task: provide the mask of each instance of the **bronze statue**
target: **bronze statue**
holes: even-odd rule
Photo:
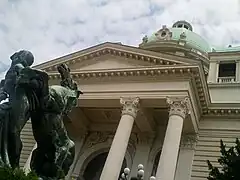
[[[17,89],[16,84],[18,76],[21,70],[27,67],[29,67],[33,64],[34,58],[31,52],[24,50],[15,53],[9,58],[12,60],[11,65],[5,76],[5,79],[1,81],[1,86],[0,101],[4,100],[8,98],[8,103],[4,103],[0,105],[1,112],[6,115],[0,117],[3,124],[1,128],[2,129],[1,134],[1,144],[3,148],[1,151],[1,156],[5,160],[4,164],[9,166],[10,164],[14,168],[18,167],[19,165],[20,156],[22,148],[22,143],[20,137],[20,133],[30,116],[28,112],[28,101],[25,92]],[[8,145],[8,142],[11,142],[11,145]],[[8,108],[5,107],[8,106]],[[5,128],[2,127],[5,126]]]
[[[63,122],[64,117],[70,112],[73,107],[77,105],[78,97],[82,92],[78,90],[78,86],[73,80],[70,75],[70,70],[67,65],[61,64],[58,69],[62,79],[60,85],[49,86],[48,82],[49,78],[47,73],[43,71],[31,68],[34,59],[32,54],[28,51],[20,51],[11,56],[12,62],[11,66],[5,77],[5,80],[1,81],[0,92],[0,101],[8,98],[10,101],[0,104],[0,166],[6,165],[15,168],[19,166],[19,161],[22,147],[22,143],[20,137],[20,133],[27,121],[31,118],[33,133],[35,139],[37,143],[37,147],[33,152],[31,162],[31,169],[35,171],[39,177],[45,180],[65,178],[73,161],[75,153],[75,143],[69,138]]]
[[[67,134],[66,130],[63,123],[63,119],[77,103],[78,98],[81,93],[78,89],[77,85],[70,77],[70,69],[64,64],[62,64],[57,68],[62,77],[61,86],[58,85],[48,86],[48,74],[42,71],[29,68],[26,68],[21,71],[19,80],[18,81],[18,86],[23,88],[27,93],[28,99],[30,103],[31,110],[30,111],[34,137],[37,143],[37,148],[33,151],[31,163],[31,169],[35,171],[41,178],[45,179],[52,178],[59,179],[64,178],[67,174],[72,163],[73,163],[75,152],[75,146],[73,141],[71,141]]]

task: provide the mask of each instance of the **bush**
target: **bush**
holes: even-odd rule
[[[0,168],[0,180],[38,180],[38,179],[37,175],[33,172],[31,172],[26,175],[24,171],[20,169],[16,169],[12,170],[14,169],[7,167],[2,167],[4,168]]]
[[[220,149],[221,155],[219,159],[218,160],[219,165],[220,163],[221,168],[214,167],[210,162],[211,161],[207,161],[209,169],[210,170],[208,180],[240,180],[240,142],[237,138],[235,144],[235,146],[231,147],[227,150],[226,147],[226,145],[224,145],[222,139],[220,142]]]

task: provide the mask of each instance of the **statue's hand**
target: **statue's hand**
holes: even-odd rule
[[[8,93],[2,92],[0,94],[0,102],[7,99],[8,95],[6,94]]]

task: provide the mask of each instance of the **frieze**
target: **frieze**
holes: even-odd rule
[[[100,71],[74,72],[72,73],[73,79],[78,80],[88,79],[93,78],[98,79],[96,78],[113,77],[118,77],[125,76],[123,77],[136,76],[165,76],[170,74],[183,75],[188,75],[193,77],[195,82],[199,100],[201,105],[202,113],[205,116],[230,116],[228,115],[236,116],[240,117],[240,108],[217,108],[213,109],[213,108],[209,109],[208,106],[207,97],[204,90],[202,81],[199,72],[198,67],[190,67],[177,66],[173,67],[159,67],[147,68],[143,68],[124,70],[116,70]],[[55,79],[60,79],[60,76],[56,73],[50,73],[48,78]]]
[[[135,69],[121,70],[96,71],[74,72],[72,73],[73,79],[78,80],[84,80],[84,79],[88,80],[91,78],[96,78],[94,79],[102,78],[107,77],[105,78],[112,77],[126,77],[133,76],[131,77],[146,76],[155,76],[153,77],[159,76],[174,75],[172,74],[179,75],[183,75],[181,76],[187,75],[194,78],[195,83],[196,83],[198,95],[202,109],[203,113],[207,114],[207,99],[204,92],[203,85],[199,72],[199,70],[197,66],[190,66],[186,67],[182,66],[166,67],[160,66],[162,67],[142,68]],[[48,75],[53,79],[58,79],[60,78],[57,74],[53,73],[52,73]]]
[[[97,132],[99,131],[90,133],[86,140],[84,147],[85,148],[87,149],[92,147],[97,144],[106,142],[107,141],[110,139],[112,139],[113,135],[113,133],[111,132]]]

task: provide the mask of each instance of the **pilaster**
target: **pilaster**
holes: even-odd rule
[[[187,133],[183,134],[181,138],[181,142],[180,145],[181,149],[190,149],[194,150],[195,149],[198,138],[198,135],[194,133]]]

